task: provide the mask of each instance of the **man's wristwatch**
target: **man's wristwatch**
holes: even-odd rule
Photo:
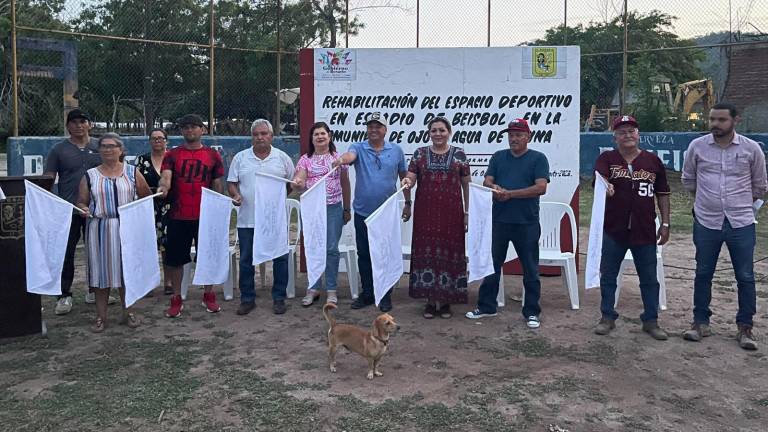
[[[664,227],[669,228],[670,226],[670,224],[668,223],[662,223],[661,226]]]
[[[413,201],[408,200],[406,201],[405,201],[404,205],[407,206],[411,206],[412,202]]]
[[[352,211],[348,208],[344,208],[343,211],[345,212],[349,212]]]

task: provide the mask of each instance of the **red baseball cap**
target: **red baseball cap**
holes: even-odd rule
[[[639,124],[634,117],[626,115],[622,115],[624,116],[619,116],[615,117],[613,122],[612,129],[614,130],[623,125],[629,124],[636,128],[639,128]]]
[[[508,123],[508,127],[500,132],[501,133],[516,131],[525,132],[530,134],[531,130],[527,121],[521,118],[518,118],[513,120]]]

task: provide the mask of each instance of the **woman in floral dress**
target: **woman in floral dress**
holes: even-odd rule
[[[465,253],[466,214],[470,176],[470,169],[464,150],[448,144],[451,136],[451,125],[445,118],[437,117],[428,123],[431,146],[418,148],[411,159],[406,177],[402,181],[403,186],[410,187],[417,185],[414,206],[409,295],[413,298],[427,298],[423,316],[428,319],[438,315],[443,318],[451,318],[450,304],[467,304],[467,267]]]

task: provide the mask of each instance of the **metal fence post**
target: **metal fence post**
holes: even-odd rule
[[[280,54],[281,46],[281,0],[277,0],[276,29],[277,33],[276,50],[276,105],[275,120],[273,125],[274,135],[279,135],[281,132],[280,117],[280,110],[281,106],[280,102],[281,82],[281,52]]]
[[[209,45],[210,52],[209,89],[209,127],[208,129],[209,135],[214,135],[215,123],[215,21],[214,0],[210,0],[210,36]]]
[[[420,36],[420,4],[419,0],[417,0],[416,3],[416,48],[418,48],[420,44],[419,38]]]
[[[349,49],[349,34],[350,30],[349,25],[349,0],[345,0],[345,20],[346,24],[345,41],[345,47]]]
[[[628,60],[628,0],[624,0],[623,9],[624,7],[623,16],[623,37],[622,70],[622,80],[619,105],[619,115],[624,115],[625,113],[626,97]]]
[[[487,47],[491,47],[491,0],[488,0],[487,5]]]
[[[16,0],[11,0],[11,41],[12,59],[13,101],[13,124],[12,135],[15,137],[19,136],[19,108],[18,79],[17,56],[17,48],[16,44],[17,40],[16,15]]]

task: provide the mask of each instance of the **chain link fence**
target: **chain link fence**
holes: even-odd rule
[[[768,130],[768,0],[716,0],[711,2],[644,0],[540,0],[532,4],[498,0],[466,0],[460,3],[437,0],[267,0],[263,1],[153,0],[0,0],[3,58],[0,118],[0,134],[30,136],[64,134],[64,113],[78,105],[92,114],[97,133],[105,131],[142,135],[154,127],[164,127],[174,134],[173,119],[193,111],[208,119],[211,133],[221,135],[245,135],[253,118],[267,117],[287,135],[298,132],[298,102],[294,100],[299,81],[298,50],[307,47],[335,46],[356,48],[517,46],[522,45],[580,45],[582,57],[582,118],[585,130],[603,130],[618,111],[636,114],[646,130],[672,131],[703,130],[706,111],[713,102],[727,100],[744,109],[742,129],[755,133]]]

